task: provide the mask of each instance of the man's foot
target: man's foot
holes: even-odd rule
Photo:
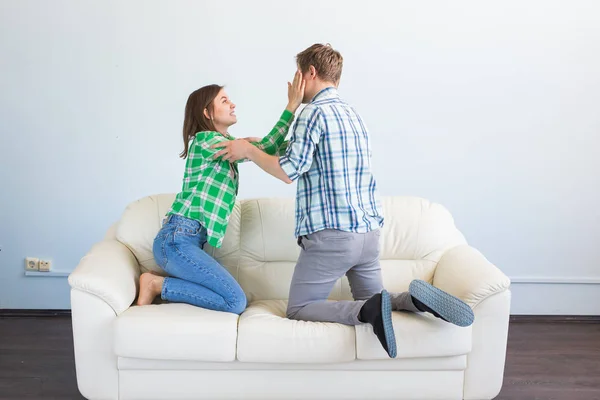
[[[385,289],[379,294],[375,295],[365,302],[360,311],[359,316],[360,321],[369,323],[373,326],[373,330],[383,347],[391,358],[395,358],[397,353],[395,336],[392,323],[391,312],[391,303],[389,294]]]
[[[409,290],[414,304],[421,312],[430,312],[435,316],[455,325],[463,327],[469,326],[473,323],[474,317],[472,309],[465,303],[459,299],[445,292],[422,280],[414,280],[410,283]]]
[[[140,277],[140,290],[137,302],[137,306],[147,305],[151,304],[155,297],[161,293],[164,280],[164,277],[159,276],[148,272],[149,273],[143,273]]]

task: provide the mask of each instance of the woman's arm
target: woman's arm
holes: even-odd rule
[[[222,157],[223,160],[227,160],[231,162],[241,162],[248,161],[247,157],[241,157],[239,152],[245,147],[249,147],[250,144],[268,155],[279,155],[285,152],[287,147],[287,143],[285,139],[294,118],[294,114],[302,102],[304,96],[305,82],[300,71],[296,71],[292,84],[288,82],[288,104],[275,126],[268,135],[259,141],[250,140],[251,138],[242,141],[246,143],[237,143],[237,140],[230,143],[221,143],[211,146],[214,148],[223,148],[215,154],[215,158]]]
[[[289,110],[289,106],[284,111],[276,124],[268,135],[267,135],[258,142],[252,142],[252,144],[269,155],[277,155],[286,138],[288,132],[294,117],[294,112]]]
[[[305,82],[300,71],[296,71],[292,84],[288,82],[288,104],[278,122],[268,135],[258,142],[252,143],[259,149],[270,155],[278,155],[282,149],[285,151],[285,138],[288,132],[296,111],[302,102],[304,95]]]

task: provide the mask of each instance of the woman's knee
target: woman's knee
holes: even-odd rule
[[[242,296],[236,296],[232,301],[230,305],[231,311],[231,312],[239,315],[240,314],[246,309],[247,305],[247,301],[246,297],[243,293]]]
[[[238,285],[235,291],[234,289],[234,293],[230,298],[229,302],[230,311],[239,315],[246,309],[247,305],[247,299],[245,294],[242,288]]]

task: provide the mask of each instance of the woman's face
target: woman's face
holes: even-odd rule
[[[207,110],[209,114],[209,118],[212,118],[213,124],[217,127],[229,127],[237,122],[237,117],[235,114],[235,109],[236,105],[232,103],[224,89],[221,89],[218,95],[213,101],[212,113]]]

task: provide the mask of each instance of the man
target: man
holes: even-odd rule
[[[305,89],[303,103],[308,103],[299,116],[284,156],[271,156],[242,140],[215,146],[225,148],[216,154],[230,160],[248,158],[268,173],[287,183],[298,180],[296,203],[296,235],[301,251],[291,283],[287,313],[288,318],[309,321],[335,322],[350,325],[369,323],[389,356],[396,357],[396,344],[391,317],[391,311],[429,312],[449,322],[462,326],[469,326],[474,318],[469,305],[421,280],[412,281],[408,292],[391,296],[383,287],[379,259],[379,238],[383,220],[374,177],[371,171],[371,149],[368,131],[359,114],[340,98],[337,90],[342,72],[343,60],[341,54],[328,45],[315,44],[297,55],[297,65],[304,81]],[[346,274],[348,278],[355,301],[326,302],[335,282]]]

